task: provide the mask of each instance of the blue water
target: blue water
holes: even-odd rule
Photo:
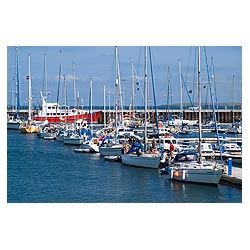
[[[242,203],[242,189],[220,184],[216,186],[204,185],[178,182],[169,180],[166,175],[160,175],[158,170],[137,168],[122,165],[122,163],[106,161],[97,154],[75,153],[74,150],[75,146],[69,146],[57,141],[47,141],[42,139],[38,139],[35,134],[22,134],[18,131],[8,131],[7,160],[8,167],[7,172],[7,202],[12,203],[101,203],[182,203],[186,202],[191,203]]]

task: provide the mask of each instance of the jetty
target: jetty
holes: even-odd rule
[[[232,174],[229,175],[228,173],[224,174],[223,173],[220,181],[221,184],[227,184],[239,187],[241,188],[242,186],[242,168],[234,167],[232,167]]]

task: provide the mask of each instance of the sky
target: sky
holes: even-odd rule
[[[49,94],[48,98],[48,102],[56,102],[57,98],[58,79],[61,56],[62,54],[62,74],[66,78],[67,105],[74,105],[73,78],[73,61],[75,65],[76,96],[79,91],[79,97],[81,105],[89,105],[89,83],[91,77],[93,84],[93,106],[102,106],[104,102],[104,84],[105,86],[105,99],[106,105],[114,105],[115,81],[115,54],[114,50],[115,46],[18,46],[20,85],[20,101],[22,106],[27,106],[28,94],[28,82],[26,79],[28,72],[28,54],[30,54],[31,60],[32,91],[33,101],[33,106],[41,103],[40,91],[44,89],[44,55],[46,52],[47,86]],[[166,105],[169,97],[169,104],[180,103],[180,93],[179,60],[184,81],[183,83],[183,103],[191,104],[187,93],[192,89],[190,96],[191,102],[197,102],[197,58],[197,47],[193,46],[151,46],[152,63],[157,105]],[[203,87],[202,90],[202,98],[203,102],[211,102],[211,96],[206,94],[209,89],[206,61],[211,72],[212,58],[213,58],[217,102],[241,102],[242,96],[242,46],[201,46],[201,78]],[[118,46],[118,51],[121,85],[123,96],[123,103],[127,106],[131,105],[132,85],[132,81],[131,64],[134,63],[135,73],[135,106],[143,106],[144,78],[144,46]],[[15,76],[15,46],[8,46],[7,51],[7,57],[8,85],[7,89],[8,95],[7,101],[9,105],[14,104]],[[149,94],[148,99],[149,105],[154,103],[152,83],[152,77],[150,60],[148,54],[148,66]],[[64,84],[62,78],[60,86],[59,100],[61,104],[64,102]],[[170,84],[170,93],[168,96],[168,84]]]

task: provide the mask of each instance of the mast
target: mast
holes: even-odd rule
[[[198,46],[198,107],[199,123],[199,134],[198,151],[198,162],[201,163],[201,143],[202,139],[201,126],[201,88],[200,71],[200,46]]]
[[[20,116],[20,90],[19,75],[19,71],[18,56],[18,49],[16,46],[16,98],[15,96],[16,102],[16,106],[17,118],[21,117]]]
[[[170,66],[168,66],[168,88],[167,103],[168,111],[167,114],[168,120],[168,124],[169,126],[170,112]]]
[[[118,70],[118,55],[117,46],[115,46],[115,64],[116,70],[115,68],[116,73],[115,80],[115,124],[116,132],[116,136],[117,138],[117,134],[118,120],[118,97],[119,85],[118,87],[119,83]]]
[[[104,129],[106,126],[106,89],[104,84]]]
[[[159,139],[159,129],[158,114],[156,100],[156,96],[155,85],[154,81],[153,66],[152,58],[151,47],[149,47],[149,52],[150,66],[151,72],[152,86],[153,94],[154,102],[155,118],[156,125],[158,137]]]
[[[183,86],[181,76],[181,65],[180,60],[178,60],[179,70],[179,76],[180,92],[180,106],[181,118],[183,121]]]
[[[30,64],[30,54],[28,54],[28,76],[26,77],[28,81],[28,121],[31,121],[31,117],[32,103],[32,94],[31,90],[32,92],[31,85],[31,79]]]
[[[233,115],[232,119],[232,123],[236,122],[235,121],[234,107],[235,105],[235,93],[234,95],[235,89],[235,75],[233,75],[233,104],[232,115]]]
[[[144,121],[145,119],[144,124],[144,150],[146,153],[147,149],[147,80],[148,82],[147,76],[148,78],[147,73],[147,46],[145,46],[145,63],[144,68],[145,66],[144,71],[145,72],[144,79]]]
[[[73,78],[73,93],[74,103],[74,107],[75,109],[77,105],[76,102],[77,98],[76,97],[76,90],[75,75],[75,65],[74,60],[72,64]]]
[[[109,87],[108,96],[108,111],[109,109],[108,113],[109,119],[108,119],[110,124],[111,121],[111,116],[113,118],[111,115],[111,106],[110,99],[111,95],[110,97],[111,94],[110,89]]]
[[[91,134],[93,129],[92,116],[92,104],[93,100],[92,91],[92,80],[90,76],[90,116],[91,130]]]
[[[65,122],[66,125],[66,119],[67,115],[66,117],[67,110],[66,101],[67,98],[66,93],[66,79],[65,75],[63,75],[64,81],[64,103],[63,101],[65,112],[64,110]]]
[[[47,87],[48,83],[47,76],[47,68],[46,53],[44,53],[44,70],[43,74],[44,72],[43,81],[44,81],[43,84],[43,93],[41,93],[42,103],[42,111],[45,110],[45,115],[43,112],[42,116],[46,116],[45,117],[47,121],[47,100],[48,94]]]
[[[80,102],[80,95],[78,90],[77,95],[77,111],[79,114]]]
[[[132,90],[131,94],[132,92],[131,101],[131,113],[134,114],[134,108],[135,110],[134,104],[135,98],[134,83],[134,64],[132,61],[132,67],[131,65],[132,69],[131,68],[132,72],[132,76],[131,83]]]
[[[44,85],[43,87],[45,98],[47,98],[47,93],[48,95],[47,88],[48,83],[47,76],[47,66],[46,53],[44,53],[44,70],[43,74],[44,72],[44,76],[43,81],[44,79],[43,85]]]
[[[56,112],[56,116],[57,114],[57,110],[59,107],[59,101],[60,87],[61,80],[62,70],[62,50],[60,50],[60,60],[59,75],[58,85],[57,96],[57,101]]]

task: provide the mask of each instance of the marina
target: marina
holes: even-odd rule
[[[241,202],[242,170],[242,116],[240,103],[227,106],[222,104],[215,106],[214,94],[215,94],[213,69],[207,70],[209,87],[211,98],[211,104],[202,103],[202,90],[206,87],[201,80],[201,47],[196,47],[197,64],[195,68],[197,80],[197,90],[189,90],[187,94],[191,103],[190,107],[183,105],[183,92],[186,85],[181,72],[181,65],[179,60],[180,107],[170,108],[170,83],[168,79],[168,102],[165,107],[156,105],[156,99],[151,47],[144,46],[143,57],[144,72],[143,83],[143,105],[141,110],[135,107],[135,88],[140,91],[140,79],[133,78],[136,71],[132,63],[132,79],[131,104],[126,109],[123,100],[120,66],[117,46],[114,46],[114,105],[106,105],[105,85],[102,109],[95,109],[93,105],[93,78],[89,77],[89,105],[84,107],[80,108],[80,94],[76,94],[76,78],[74,61],[72,67],[72,75],[74,106],[68,105],[66,76],[62,72],[62,50],[59,71],[58,88],[56,102],[48,102],[47,59],[46,52],[44,57],[43,91],[40,91],[41,106],[34,108],[32,104],[33,97],[32,86],[31,57],[28,53],[28,64],[26,80],[28,81],[28,109],[21,111],[19,91],[19,72],[18,47],[15,48],[16,70],[16,81],[15,110],[12,106],[7,111],[8,147],[8,202],[41,202],[196,202],[182,197],[178,200],[169,199],[168,190],[165,198],[152,190],[153,195],[144,200],[144,186],[139,190],[143,195],[141,200],[136,196],[137,188],[133,189],[138,183],[131,184],[130,195],[126,195],[127,188],[122,185],[134,177],[127,174],[131,171],[150,173],[150,177],[156,178],[159,186],[165,185],[166,191],[169,187],[178,185],[186,190],[186,185],[201,185],[215,191],[214,187],[223,189],[223,185],[228,185],[232,189],[239,189],[239,196],[229,198],[226,202]],[[47,166],[55,169],[69,167],[72,172],[69,176],[73,175],[72,181],[79,180],[79,190],[78,194],[66,196],[62,200],[39,191],[40,195],[35,197],[27,193],[24,197],[16,195],[15,190],[26,189],[26,178],[21,172],[33,162],[37,166]],[[116,164],[118,169],[124,173],[127,179],[120,175],[118,180],[120,188],[113,188],[114,197],[108,195],[103,199],[99,197],[100,191],[92,192],[102,186],[102,191],[110,194],[110,188],[106,184],[115,185],[116,180],[109,180],[113,173],[101,178],[96,171],[103,170],[105,165],[110,166]],[[46,182],[50,189],[51,183],[41,177],[49,170],[45,167],[40,167],[38,176],[29,175],[34,191]],[[60,190],[52,191],[55,196],[61,197],[61,192],[67,192],[67,187],[74,186],[65,175],[66,185],[60,186]],[[16,187],[15,176],[23,176],[24,187]],[[219,199],[210,199],[205,193],[202,197],[203,202],[223,202]],[[16,148],[16,156],[12,146],[15,140],[20,142],[21,149]],[[193,91],[197,92],[197,102],[191,100],[189,94]],[[51,177],[57,184],[58,174],[53,173]],[[29,150],[24,151],[30,163],[22,156],[22,148]],[[33,183],[33,179],[41,178],[37,183]],[[17,168],[19,162],[27,162]],[[150,181],[149,186],[158,185]],[[16,167],[10,160],[16,161]],[[204,46],[204,54],[206,59],[206,50]],[[235,76],[232,81],[235,87]],[[96,176],[91,172],[95,169]],[[82,165],[82,172],[78,169]],[[150,72],[152,79],[148,78]],[[30,145],[36,145],[33,149]],[[81,185],[85,186],[83,191]]]

